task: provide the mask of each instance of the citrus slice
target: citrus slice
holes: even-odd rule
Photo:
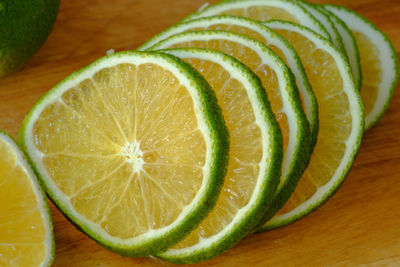
[[[309,79],[318,102],[319,110],[319,132],[317,142],[309,164],[291,197],[277,215],[264,225],[259,231],[266,230],[286,225],[295,221],[307,215],[321,205],[337,190],[344,180],[352,165],[360,146],[364,127],[364,118],[362,101],[351,73],[351,69],[345,56],[328,41],[307,28],[289,22],[279,21],[273,21],[266,24],[288,40],[297,51],[305,67],[306,73]]]
[[[0,131],[0,241],[0,266],[50,266],[54,258],[54,242],[53,227],[46,197],[41,188],[23,153],[19,149],[11,137]]]
[[[282,137],[279,127],[269,106],[265,90],[257,76],[241,63],[231,57],[219,52],[196,48],[198,49],[171,49],[162,51],[182,58],[200,72],[216,93],[230,136],[230,159],[224,185],[215,207],[205,220],[187,237],[176,245],[165,252],[156,254],[160,257],[178,263],[193,263],[201,261],[217,256],[251,232],[266,212],[274,196],[280,177],[282,158]]]
[[[206,48],[221,51],[234,57],[242,63],[249,67],[261,80],[263,86],[266,90],[273,111],[282,131],[284,150],[284,158],[282,166],[282,174],[276,195],[264,219],[265,221],[281,208],[294,189],[305,168],[310,156],[309,139],[309,130],[307,121],[302,109],[299,95],[295,85],[292,73],[280,58],[275,54],[264,44],[256,40],[234,33],[223,31],[198,31],[177,34],[165,39],[151,48],[154,49],[190,47]]]
[[[358,14],[344,7],[329,5],[324,5],[324,8],[332,12],[345,22],[351,30],[356,40],[360,54],[362,70],[362,75],[364,80],[361,90],[361,95],[364,102],[366,129],[367,130],[374,126],[380,119],[389,106],[392,97],[399,78],[398,56],[389,38],[370,21]]]
[[[49,195],[63,213],[88,235],[107,248],[123,255],[140,256],[163,250],[181,240],[205,218],[215,203],[222,185],[228,159],[228,134],[214,94],[202,77],[186,63],[170,55],[129,51],[106,56],[70,76],[47,93],[34,107],[24,121],[20,134],[20,139],[43,182]]]
[[[357,46],[355,38],[347,25],[333,13],[326,9],[321,5],[314,5],[320,10],[328,15],[333,22],[341,37],[343,42],[345,54],[347,55],[350,65],[352,69],[352,73],[359,90],[361,89],[362,85],[362,71],[360,59],[360,54],[358,46]]]
[[[292,71],[295,77],[297,86],[302,100],[304,111],[310,126],[311,148],[313,148],[317,140],[318,126],[318,107],[310,85],[306,76],[301,62],[296,52],[290,44],[282,37],[261,23],[243,17],[223,15],[225,16],[217,16],[201,18],[181,23],[174,26],[157,35],[137,49],[144,50],[149,48],[158,42],[171,36],[178,33],[191,31],[212,30],[224,30],[245,35],[262,42],[270,47],[288,66]]]
[[[277,19],[278,20],[284,20],[289,21],[303,25],[311,29],[325,37],[330,39],[330,35],[321,23],[310,13],[295,1],[287,0],[229,0],[227,1],[222,1],[206,7],[184,19],[184,21],[191,20],[201,17],[205,17],[219,15],[232,15],[250,18],[251,19],[261,21],[265,21]]]

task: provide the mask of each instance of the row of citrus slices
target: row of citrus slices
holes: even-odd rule
[[[137,50],[146,52],[123,52],[106,56],[70,76],[42,97],[26,118],[20,131],[19,140],[49,196],[63,213],[83,231],[102,245],[122,255],[135,256],[153,255],[178,263],[194,263],[215,257],[252,232],[269,230],[289,224],[305,216],[318,207],[336,191],[348,173],[360,146],[363,132],[375,124],[387,108],[398,78],[397,56],[389,40],[367,20],[345,8],[331,5],[319,6],[300,1],[280,0],[236,0],[217,3],[201,10],[151,39]],[[0,217],[0,229],[6,226],[10,234],[2,243],[11,245],[0,247],[0,255],[8,255],[25,266],[33,259],[45,266],[51,263],[54,251],[50,217],[46,203],[31,170],[11,139],[6,134],[0,134],[0,149],[6,157],[0,161],[1,171],[6,179],[0,183],[0,195],[11,211],[22,207],[36,212],[17,212],[9,218]],[[22,238],[28,233],[35,232],[27,245]],[[23,184],[17,195],[9,190]],[[8,261],[0,256],[0,263]]]

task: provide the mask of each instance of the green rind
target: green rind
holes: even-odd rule
[[[295,0],[279,0],[279,2],[287,3],[292,5],[295,6],[301,10],[302,10],[302,16],[304,16],[313,21],[314,24],[312,28],[315,26],[315,31],[322,35],[326,38],[330,40],[330,36],[329,34],[323,25],[309,12],[304,8]],[[239,2],[247,2],[250,0],[223,0],[211,5],[210,5],[206,7],[205,8],[193,13],[182,20],[182,21],[186,21],[195,19],[200,17],[217,15],[219,14],[203,14],[213,9],[227,4]],[[263,3],[268,3],[269,0],[264,0]]]
[[[358,80],[353,76],[358,87],[360,91],[362,87],[362,70],[359,50],[354,36],[349,28],[346,23],[333,13],[325,8],[324,7],[323,5],[316,5],[321,11],[326,13],[331,19],[335,23],[343,29],[351,40],[351,44],[352,48],[354,51],[355,60],[353,64],[351,62],[350,58],[352,58],[352,56],[350,52],[346,47],[346,46],[345,42],[343,42],[344,46],[344,50],[350,62],[351,69],[355,68],[359,74],[359,78]],[[341,36],[343,41],[344,37],[338,29],[338,32]]]
[[[51,235],[50,236],[51,245],[50,250],[50,255],[49,260],[45,266],[51,267],[55,257],[55,248],[54,227],[52,217],[45,191],[44,192],[44,187],[40,180],[35,175],[34,169],[30,163],[26,154],[20,149],[16,151],[16,152],[24,162],[27,168],[29,168],[28,173],[31,174],[30,177],[33,182],[34,186],[36,185],[40,195],[39,197],[41,198],[43,206],[41,207],[45,212],[44,216],[47,221]],[[9,142],[13,144],[17,148],[19,148],[18,144],[15,141],[9,134],[1,130],[0,131],[0,136]]]
[[[399,60],[394,46],[387,34],[382,31],[371,21],[357,13],[347,8],[342,6],[332,5],[323,5],[323,8],[331,12],[329,7],[338,9],[346,12],[354,16],[364,23],[368,27],[372,28],[377,33],[381,35],[387,44],[389,49],[390,49],[391,57],[393,61],[394,65],[394,78],[391,82],[391,84],[388,89],[389,93],[385,103],[382,108],[381,112],[373,119],[370,121],[366,121],[365,131],[367,131],[378,123],[383,116],[390,105],[390,102],[394,94],[394,91],[398,83],[399,79]]]
[[[22,147],[26,152],[31,163],[38,176],[44,185],[49,196],[58,209],[83,232],[98,243],[110,250],[124,256],[146,256],[164,250],[180,241],[204,219],[214,206],[219,195],[227,169],[229,146],[229,134],[225,125],[221,110],[217,103],[216,96],[202,76],[189,65],[177,58],[172,56],[154,52],[141,52],[125,51],[103,57],[74,73],[69,76],[44,95],[35,105],[25,118],[19,133],[18,140]],[[182,223],[163,235],[153,239],[148,240],[136,246],[127,246],[114,244],[91,229],[89,225],[84,225],[72,214],[68,212],[65,204],[58,200],[57,195],[49,189],[42,174],[38,170],[35,163],[35,159],[30,155],[26,141],[29,137],[31,133],[27,131],[27,126],[31,122],[32,117],[39,105],[46,102],[48,97],[58,92],[58,88],[64,83],[75,79],[85,72],[103,62],[115,57],[125,57],[123,56],[150,57],[160,59],[177,68],[190,81],[192,86],[200,93],[203,110],[211,134],[213,157],[214,161],[210,174],[210,181],[205,191],[206,193],[189,215],[184,219]]]
[[[221,239],[219,239],[210,246],[201,249],[194,252],[176,255],[170,255],[167,253],[158,253],[157,257],[176,263],[196,263],[210,259],[219,255],[237,243],[244,237],[252,232],[259,221],[264,217],[264,213],[270,205],[272,201],[274,193],[279,183],[279,179],[281,171],[281,165],[283,157],[283,149],[282,151],[283,141],[279,125],[274,116],[267,98],[267,94],[258,77],[246,66],[232,57],[220,52],[202,49],[188,49],[183,48],[179,49],[172,49],[158,50],[161,52],[173,54],[180,51],[188,51],[196,53],[196,51],[203,51],[203,53],[210,53],[223,58],[223,60],[238,70],[245,77],[250,81],[261,105],[263,116],[269,126],[273,147],[269,157],[272,163],[266,172],[268,176],[258,197],[253,206],[240,221],[236,222],[234,228],[226,235]]]
[[[353,84],[349,89],[355,98],[353,102],[352,110],[356,110],[359,118],[362,118],[356,126],[356,140],[352,147],[348,160],[342,170],[342,172],[332,187],[321,197],[305,210],[283,220],[274,221],[273,219],[269,221],[263,226],[258,229],[257,232],[262,232],[285,226],[293,223],[303,218],[311,213],[322,205],[340,188],[348,174],[359,151],[361,145],[364,126],[364,110],[362,101],[353,78],[352,77],[351,69],[346,56],[323,37],[317,34],[311,30],[303,26],[285,21],[276,20],[265,23],[271,26],[272,30],[274,28],[271,23],[277,23],[289,25],[314,36],[324,46],[328,47],[336,52],[336,55],[343,61],[346,68],[345,72],[349,75],[349,82]]]
[[[289,167],[289,172],[285,183],[281,185],[281,190],[278,190],[270,207],[265,213],[263,219],[259,221],[259,225],[262,225],[283,207],[289,197],[295,188],[310,159],[311,154],[308,123],[302,108],[300,97],[295,85],[293,73],[290,70],[277,55],[274,54],[271,49],[264,44],[260,42],[242,35],[224,31],[199,31],[197,32],[188,32],[174,35],[162,41],[150,48],[151,49],[156,49],[165,48],[167,43],[175,39],[184,41],[187,36],[196,35],[200,36],[204,35],[207,36],[211,35],[220,36],[237,36],[246,41],[251,42],[255,45],[261,47],[266,54],[274,58],[279,62],[281,62],[285,78],[288,82],[287,92],[290,97],[292,106],[297,116],[297,122],[299,126],[299,132],[297,136],[297,139],[299,143],[293,158],[294,159]]]
[[[20,69],[40,48],[47,38],[52,29],[54,23],[59,9],[60,0],[20,0],[16,1],[12,0],[2,0],[0,4],[0,78],[10,74]]]
[[[296,52],[286,39],[282,37],[263,24],[259,22],[247,18],[227,15],[219,15],[221,16],[204,17],[189,21],[185,21],[177,24],[169,28],[155,36],[137,49],[140,50],[150,49],[159,42],[176,34],[182,32],[191,31],[190,26],[194,28],[214,25],[221,23],[229,23],[232,25],[239,25],[242,27],[247,27],[259,33],[266,38],[266,32],[274,41],[274,45],[279,47],[283,52],[287,58],[292,58],[297,69],[297,72],[299,76],[298,85],[301,84],[303,89],[307,95],[310,102],[310,112],[308,120],[310,128],[311,142],[311,148],[314,148],[317,141],[318,129],[319,126],[318,121],[318,106],[310,84],[304,70],[304,68]],[[292,54],[288,55],[284,50],[288,50]],[[276,44],[276,41],[280,41],[281,47]],[[290,64],[289,68],[293,66]]]

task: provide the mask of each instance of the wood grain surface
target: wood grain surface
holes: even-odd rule
[[[299,222],[286,227],[269,232],[249,236],[222,255],[199,265],[208,266],[393,266],[400,266],[400,91],[396,90],[390,108],[378,125],[365,134],[361,150],[346,181],[336,195],[318,210]],[[54,29],[46,43],[23,70],[0,81],[0,128],[16,136],[24,117],[34,104],[43,94],[68,75],[103,55],[110,47],[117,51],[134,49],[151,37],[200,7],[207,0],[81,0],[63,0]],[[74,228],[54,206],[50,203],[55,226],[56,250],[55,266],[161,266],[170,264],[155,259],[147,258],[125,258],[108,251]],[[315,2],[342,4],[349,7],[375,22],[392,39],[397,51],[400,51],[400,0],[321,0]]]

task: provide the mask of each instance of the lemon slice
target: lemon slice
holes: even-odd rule
[[[150,48],[157,43],[177,33],[192,31],[211,30],[223,30],[232,32],[242,34],[262,42],[271,48],[288,66],[292,71],[295,77],[297,86],[302,100],[304,111],[310,126],[311,148],[313,148],[317,140],[318,126],[318,109],[315,97],[304,71],[302,64],[296,52],[290,44],[282,37],[261,23],[243,17],[224,15],[222,16],[217,16],[201,18],[185,22],[180,23],[160,33],[138,48],[138,50],[145,50]]]
[[[362,68],[363,84],[361,88],[361,95],[364,103],[365,111],[365,117],[366,131],[374,126],[380,119],[388,108],[399,78],[398,56],[389,38],[370,21],[356,13],[344,7],[329,5],[324,5],[324,8],[332,12],[345,22],[351,30],[355,38],[360,54],[361,64]]]
[[[235,59],[219,52],[202,49],[170,49],[161,51],[180,57],[197,69],[205,78],[215,91],[230,134],[230,157],[228,170],[222,190],[215,207],[205,220],[189,236],[169,250],[158,255],[162,258],[181,263],[187,262],[192,263],[202,261],[216,256],[232,246],[242,238],[251,232],[266,212],[272,200],[279,181],[282,158],[282,137],[279,127],[269,106],[265,91],[256,75]]]
[[[212,49],[221,51],[232,56],[250,68],[261,80],[263,86],[266,90],[273,111],[282,131],[284,148],[284,158],[282,168],[282,174],[276,195],[269,210],[266,214],[265,221],[280,209],[283,205],[294,189],[309,159],[310,152],[309,145],[309,130],[306,118],[303,112],[299,95],[294,83],[293,75],[283,61],[264,44],[260,42],[238,34],[224,31],[197,31],[174,35],[156,44],[152,49],[192,47]]]
[[[360,58],[360,53],[355,38],[347,25],[333,13],[326,9],[321,5],[313,5],[321,11],[327,14],[333,22],[343,42],[345,54],[347,55],[350,64],[352,69],[352,73],[359,90],[361,89],[362,85],[362,72]]]
[[[19,138],[41,178],[50,197],[64,214],[89,236],[104,246],[122,255],[141,256],[165,249],[181,240],[205,218],[215,203],[222,185],[228,158],[228,134],[214,94],[202,77],[187,64],[173,56],[156,53],[141,53],[128,51],[107,56],[98,60],[85,68],[71,75],[51,90],[38,102],[25,119]]]
[[[305,67],[306,73],[309,79],[318,102],[319,110],[319,121],[320,125],[317,143],[308,166],[290,198],[278,214],[263,226],[260,231],[274,228],[286,225],[307,215],[325,202],[341,185],[350,169],[361,144],[364,124],[364,118],[362,101],[351,73],[351,69],[345,56],[328,41],[307,28],[289,22],[279,21],[273,21],[266,24],[288,40],[297,51]]]
[[[8,135],[0,131],[0,241],[0,266],[50,266],[54,258],[54,242],[53,227],[46,197],[41,188],[36,178],[24,156],[15,143]]]
[[[206,7],[184,19],[184,21],[191,20],[201,17],[205,17],[219,15],[232,15],[246,17],[254,20],[263,21],[273,20],[276,19],[289,21],[303,25],[311,29],[325,37],[330,39],[330,35],[321,23],[310,13],[298,3],[296,1],[286,0],[230,0],[226,1],[222,1]]]

